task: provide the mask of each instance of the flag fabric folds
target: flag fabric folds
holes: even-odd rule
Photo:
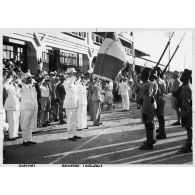
[[[95,63],[94,74],[105,77],[110,79],[114,79],[117,75],[120,70],[125,67],[125,64],[127,60],[126,53],[124,48],[120,41],[120,39],[118,38],[113,37],[113,39],[111,38],[105,38],[105,39],[100,48],[98,52],[97,58]]]

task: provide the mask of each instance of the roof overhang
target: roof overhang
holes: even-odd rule
[[[148,56],[149,58],[150,55],[144,52],[137,49],[135,49],[135,57],[139,57],[138,58],[145,56]]]

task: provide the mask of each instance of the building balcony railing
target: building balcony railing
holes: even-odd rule
[[[103,43],[104,38],[100,36],[93,33],[92,34],[92,39],[95,44],[100,45]]]
[[[69,34],[70,35],[84,40],[85,38],[86,40],[86,35],[87,37],[86,32],[67,32],[63,34]]]

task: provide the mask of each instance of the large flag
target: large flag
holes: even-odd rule
[[[125,50],[123,46],[120,41],[120,39],[115,36],[113,32],[111,33],[107,33],[107,35],[104,41],[99,49],[97,57],[95,64],[94,72],[93,73],[97,75],[111,79],[114,79],[117,75],[120,70],[125,67],[125,66],[127,59]]]

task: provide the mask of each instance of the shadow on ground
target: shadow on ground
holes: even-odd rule
[[[6,164],[51,164],[70,164],[74,163],[85,164],[89,163],[110,164],[175,164],[192,163],[192,154],[188,154],[181,156],[178,150],[181,146],[185,140],[186,136],[185,132],[181,129],[172,128],[168,130],[168,137],[166,140],[158,141],[156,145],[154,146],[154,150],[150,151],[140,151],[138,148],[144,140],[144,130],[130,131],[114,133],[103,134],[96,138],[95,140],[93,136],[86,137],[80,140],[73,142],[64,139],[49,141],[26,147],[20,144],[16,145],[6,146],[5,148],[6,152],[5,156],[6,160]]]

